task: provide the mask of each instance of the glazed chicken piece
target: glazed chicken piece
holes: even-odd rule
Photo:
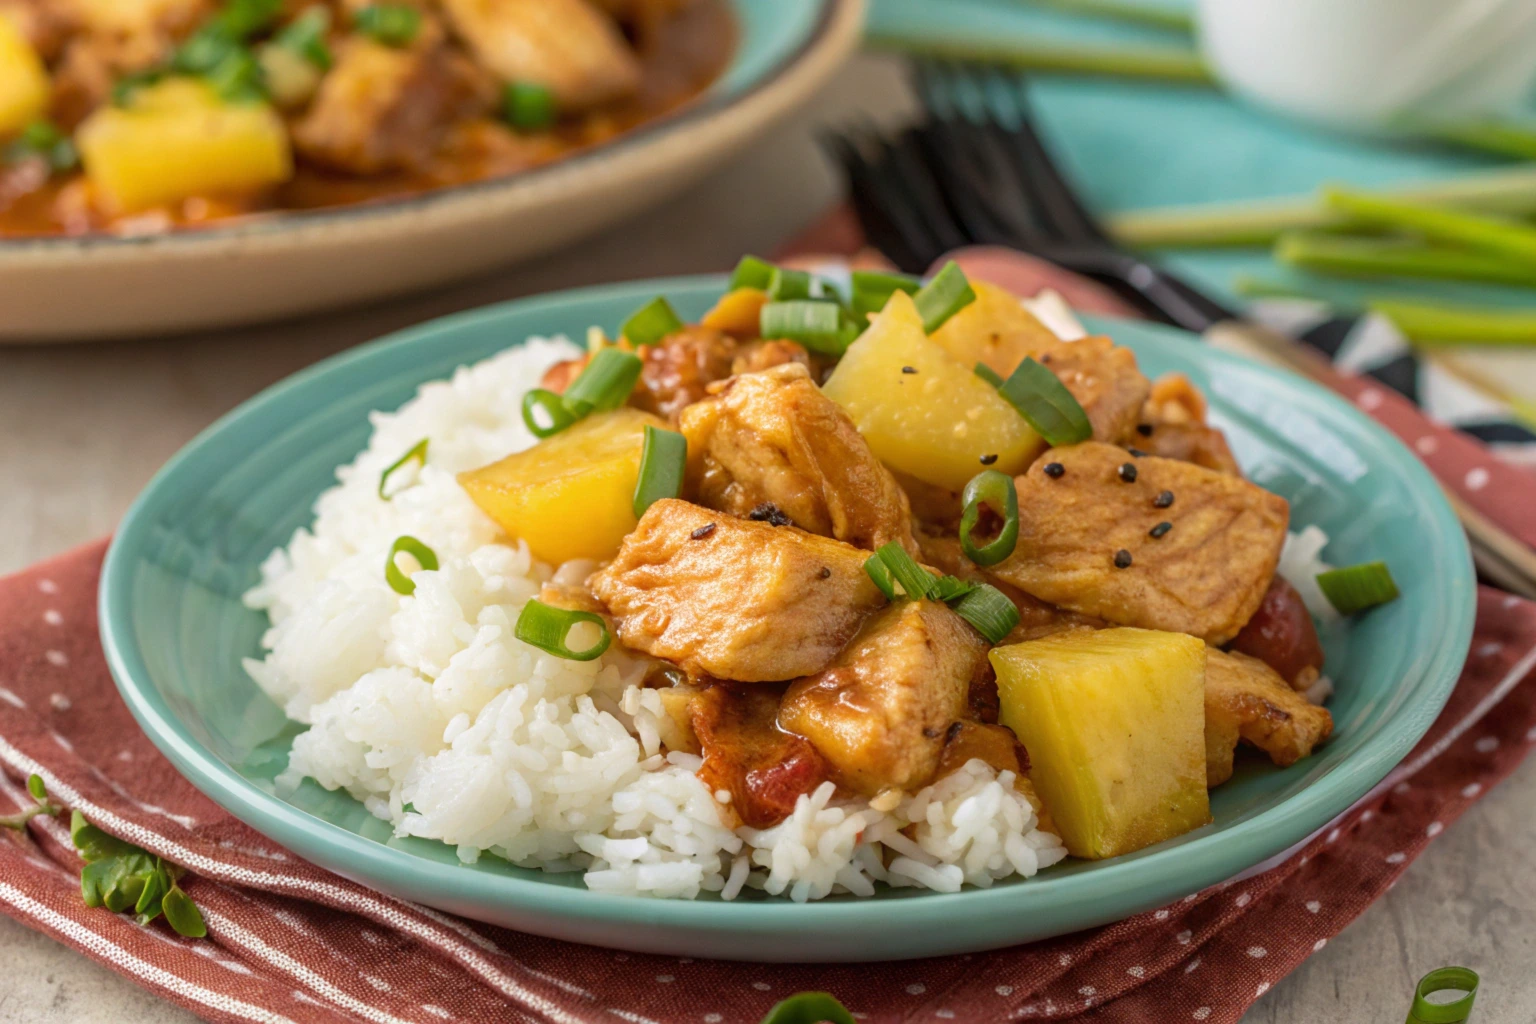
[[[800,528],[871,551],[893,540],[916,554],[907,498],[843,410],[820,391],[802,364],[788,363],[769,370],[730,378],[708,398],[683,410],[680,428],[689,441],[689,475],[701,504],[740,517],[771,506]]]
[[[758,687],[734,687],[716,684],[698,693],[688,703],[692,732],[697,738],[704,761],[697,775],[713,792],[726,791],[732,799],[723,811],[733,814],[741,823],[754,828],[768,828],[790,815],[799,796],[812,791],[829,776],[828,764],[805,738],[784,732],[776,725],[780,696],[775,690]]]
[[[1207,402],[1185,375],[1175,373],[1165,375],[1154,382],[1134,436],[1126,443],[1150,454],[1194,463],[1216,471],[1241,476],[1241,470],[1222,432],[1206,423]]]
[[[308,112],[292,126],[294,143],[299,152],[314,162],[359,175],[426,167],[452,122],[489,110],[494,90],[466,59],[442,47],[395,49],[357,36],[338,49],[336,64],[326,75]]]
[[[709,385],[731,376],[740,346],[736,340],[722,331],[700,326],[689,326],[668,336],[658,343],[639,347],[638,352],[643,362],[641,379],[629,404],[664,417],[676,424],[684,408],[705,398]]]
[[[61,52],[54,71],[50,117],[65,129],[72,129],[95,109],[108,101],[118,80],[131,73],[146,70],[165,62],[178,42],[187,36],[214,7],[212,0],[73,0],[67,3],[28,3],[0,6],[0,10],[20,12],[23,31],[36,39],[43,54],[51,49]]]
[[[1207,785],[1212,788],[1230,779],[1233,772],[1234,751],[1240,739],[1265,751],[1276,765],[1286,767],[1310,755],[1314,747],[1328,738],[1334,725],[1329,711],[1308,702],[1305,697],[1292,689],[1271,667],[1252,657],[1210,649],[1207,658],[1205,689]]]
[[[1021,528],[1014,554],[988,571],[1045,602],[1121,625],[1193,634],[1219,645],[1234,637],[1257,611],[1276,569],[1288,522],[1288,502],[1246,481],[1184,462],[1153,457],[1137,458],[1112,445],[1089,442],[1048,451],[1017,481]]]
[[[781,705],[778,721],[782,729],[806,737],[832,766],[834,779],[848,789],[871,796],[889,788],[915,791],[935,775],[950,725],[965,714],[971,681],[984,661],[987,644],[960,616],[942,604],[924,600],[895,602],[872,618],[827,670],[792,684]]]
[[[739,519],[679,500],[661,500],[651,506],[622,545],[614,561],[591,577],[588,585],[618,620],[617,637],[627,646],[675,663],[692,677],[754,682],[786,681],[823,671],[857,632],[868,614],[886,602],[862,568],[868,552],[791,527]]]
[[[942,573],[989,584],[995,587],[1012,601],[1020,613],[1020,621],[1004,640],[1002,644],[1012,644],[1040,638],[1071,629],[1084,628],[1097,629],[1108,625],[1103,619],[1058,608],[1034,597],[1003,579],[974,564],[964,554],[957,535],[932,535],[924,533],[917,535],[922,561]]]
[[[441,0],[455,31],[483,64],[503,81],[536,84],[549,88],[562,110],[580,110],[629,95],[640,86],[641,64],[613,20],[586,0]]]
[[[1041,352],[1038,360],[1053,371],[1082,406],[1093,426],[1093,439],[1117,444],[1131,435],[1151,390],[1151,384],[1138,369],[1134,354],[1130,349],[1115,345],[1108,337],[1090,336],[1071,342],[1061,342]]]

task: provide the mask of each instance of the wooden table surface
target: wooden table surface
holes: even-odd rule
[[[768,135],[685,198],[561,253],[445,292],[281,325],[168,339],[0,350],[0,572],[8,572],[107,533],[152,473],[196,432],[255,392],[312,362],[391,330],[486,302],[564,287],[636,277],[724,269],[743,251],[762,252],[810,221],[836,196],[837,180],[813,142],[817,127],[848,122],[856,111],[898,117],[909,102],[901,77],[891,63],[866,56],[845,70],[807,113]],[[1413,982],[1430,969],[1447,964],[1471,965],[1483,976],[1475,1024],[1518,1024],[1536,1017],[1536,758],[1437,840],[1387,896],[1252,1007],[1244,1024],[1339,1021],[1351,1024],[1402,1024]],[[181,1024],[195,1018],[159,1001],[103,968],[0,915],[0,1024]]]

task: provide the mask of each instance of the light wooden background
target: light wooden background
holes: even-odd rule
[[[687,197],[555,256],[435,295],[273,326],[171,339],[39,348],[0,348],[0,572],[7,572],[109,532],[134,495],[169,456],[203,427],[253,393],[316,360],[391,330],[441,314],[517,295],[623,278],[726,269],[742,251],[762,252],[815,217],[836,195],[837,181],[813,142],[816,128],[848,122],[857,111],[896,117],[910,102],[896,67],[876,58],[861,58],[840,76],[806,115],[771,133]],[[1469,965],[1483,974],[1475,1024],[1526,1024],[1536,1017],[1536,758],[1432,844],[1391,893],[1253,1006],[1244,1024],[1402,1024],[1413,982],[1430,969],[1450,963]],[[195,1019],[80,956],[0,916],[0,1024],[181,1024]]]

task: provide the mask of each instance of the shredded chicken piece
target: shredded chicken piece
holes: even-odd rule
[[[1017,482],[1021,527],[1014,554],[988,571],[1045,602],[1122,625],[1188,633],[1220,645],[1236,635],[1257,610],[1273,576],[1286,533],[1289,505],[1284,499],[1243,480],[1180,461],[1151,457],[1138,458],[1112,445],[1091,442],[1047,451]]]
[[[770,504],[800,528],[871,551],[893,540],[915,554],[917,548],[911,533],[911,515],[906,496],[843,410],[820,392],[801,363],[786,363],[770,370],[733,377],[708,398],[683,410],[680,429],[688,439],[691,480],[703,505],[742,517]]]
[[[1208,651],[1205,686],[1207,786],[1214,787],[1232,778],[1235,749],[1240,739],[1265,751],[1276,765],[1284,767],[1310,755],[1315,747],[1331,735],[1333,724],[1330,712],[1309,702],[1304,695],[1293,690],[1272,668],[1254,657],[1212,649]]]
[[[691,676],[750,682],[786,681],[823,671],[857,632],[866,616],[886,602],[862,568],[868,552],[788,526],[739,519],[678,500],[661,500],[652,505],[622,545],[614,561],[591,578],[588,585],[618,620],[617,637],[627,646],[673,662]]]

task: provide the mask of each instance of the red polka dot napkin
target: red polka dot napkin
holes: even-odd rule
[[[488,1024],[719,1024],[757,1021],[779,999],[806,988],[831,991],[868,1022],[1033,1020],[1234,1022],[1263,993],[1385,892],[1417,854],[1536,746],[1536,605],[1484,589],[1472,655],[1449,705],[1424,741],[1377,791],[1277,867],[1105,928],[1004,951],[888,965],[753,965],[628,954],[536,938],[455,918],[377,894],[305,863],[234,820],[179,777],[137,728],[109,678],[96,635],[95,594],[103,545],[95,544],[0,582],[0,814],[30,803],[21,785],[33,771],[45,777],[50,793],[113,832],[191,869],[183,884],[205,913],[209,939],[181,939],[160,923],[140,928],[130,917],[84,906],[65,819],[35,818],[26,835],[0,834],[0,909],[209,1020],[307,1024],[473,1021]]]

